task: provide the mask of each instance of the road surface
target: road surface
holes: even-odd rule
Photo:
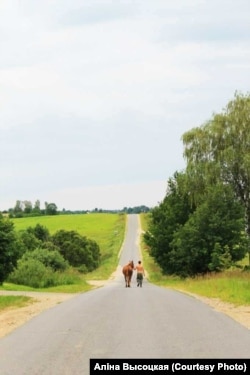
[[[135,273],[133,276],[131,288],[126,288],[120,268],[132,258],[136,263],[140,256],[138,245],[139,224],[137,215],[129,215],[126,235],[119,262],[117,276],[105,286],[86,293],[80,294],[73,298],[42,313],[0,340],[0,375],[64,375],[89,374],[89,358],[96,358],[229,358],[250,358],[250,331],[224,314],[217,312],[199,300],[179,292],[154,286],[145,280],[141,289],[136,286]]]

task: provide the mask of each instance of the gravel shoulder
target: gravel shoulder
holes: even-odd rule
[[[18,308],[9,308],[0,312],[0,338],[4,337],[20,326],[24,324],[29,320],[46,310],[53,307],[58,304],[75,297],[75,294],[57,293],[24,292],[20,292],[0,291],[0,295],[25,295],[33,298],[30,304],[24,307]],[[227,315],[247,328],[250,329],[250,306],[239,306],[237,307],[231,304],[223,302],[218,299],[212,298],[201,297],[197,295],[189,293],[189,294],[207,304],[216,310]],[[94,281],[90,283],[95,287],[101,287],[108,281]]]
[[[4,337],[18,327],[22,325],[32,318],[44,311],[75,296],[75,294],[53,293],[27,292],[18,292],[0,291],[0,295],[22,295],[32,297],[31,303],[26,306],[19,308],[7,308],[0,312],[0,338]]]
[[[242,305],[240,306],[236,306],[230,303],[224,302],[217,298],[209,298],[200,296],[195,294],[184,292],[185,293],[191,295],[196,298],[207,304],[215,310],[229,316],[230,317],[242,325],[250,330],[250,306],[246,306]]]

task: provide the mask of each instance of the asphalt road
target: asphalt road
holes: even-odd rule
[[[116,278],[103,287],[77,296],[42,313],[0,340],[0,374],[21,375],[68,375],[89,374],[89,358],[219,358],[250,358],[250,331],[224,314],[217,312],[199,300],[182,293],[154,286],[145,280],[142,288],[137,288],[134,274],[131,288],[126,288],[121,271],[121,266],[132,258],[136,263],[140,256],[138,248],[138,216],[129,214],[126,238],[123,245]]]

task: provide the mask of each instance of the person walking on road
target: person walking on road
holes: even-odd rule
[[[138,263],[134,269],[135,270],[137,271],[137,278],[136,276],[137,283],[137,287],[142,287],[142,284],[143,278],[145,275],[145,271],[140,260],[139,259]]]

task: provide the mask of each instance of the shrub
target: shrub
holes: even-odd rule
[[[53,250],[43,249],[37,248],[39,249],[36,249],[31,252],[30,251],[25,253],[22,258],[23,260],[27,260],[32,259],[40,261],[45,267],[50,267],[52,270],[57,271],[62,271],[66,270],[69,266],[69,264],[57,250]]]
[[[41,242],[35,235],[35,234],[27,230],[22,230],[24,231],[20,231],[18,235],[24,246],[26,252],[28,250],[33,250],[41,246]]]
[[[79,274],[75,271],[69,268],[64,272],[57,271],[55,272],[49,267],[47,267],[41,262],[39,260],[30,258],[31,259],[22,259],[18,261],[17,268],[9,275],[8,281],[16,284],[29,286],[35,288],[43,288],[61,285],[70,285],[78,283],[81,281]]]
[[[57,247],[58,247],[60,252],[67,261],[74,267],[81,267],[85,266],[88,271],[91,271],[98,267],[100,260],[100,250],[98,245],[95,241],[87,239],[87,238],[74,231],[59,230],[50,238]]]
[[[34,227],[28,227],[27,230],[30,233],[34,234],[37,239],[43,242],[48,241],[50,236],[49,231],[46,227],[41,225],[42,224],[38,224]]]
[[[55,272],[54,275],[54,284],[55,286],[60,285],[70,285],[82,283],[82,281],[78,272],[72,268],[68,268],[65,272]]]
[[[36,288],[40,288],[52,286],[54,285],[54,277],[52,268],[46,267],[41,261],[34,259],[25,260],[21,258],[18,262],[17,267],[10,275],[8,280],[13,283],[23,285],[25,285]]]

